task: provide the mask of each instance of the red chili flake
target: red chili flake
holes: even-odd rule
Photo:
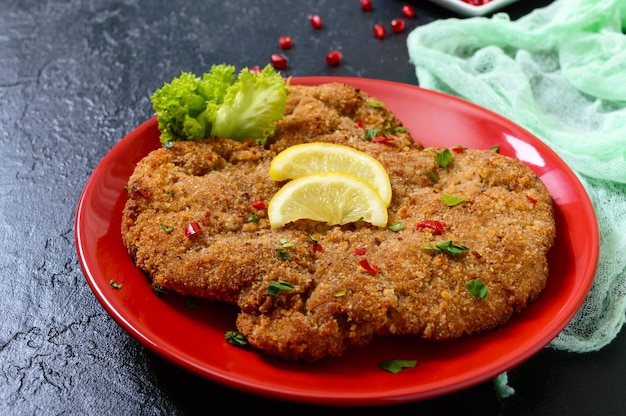
[[[390,24],[391,28],[394,33],[399,33],[403,31],[405,27],[405,23],[403,19],[399,18],[397,18],[392,20]]]
[[[287,49],[291,47],[292,45],[292,39],[290,36],[284,35],[286,36],[281,36],[278,41],[278,44],[281,49]]]
[[[432,234],[435,235],[440,235],[444,232],[445,224],[445,223],[439,221],[433,220],[425,220],[418,222],[416,225],[416,230],[420,231],[421,230],[425,228],[427,228],[433,230]]]
[[[378,271],[378,266],[376,265],[370,265],[370,264],[367,259],[363,259],[359,261],[359,263],[363,269],[365,269],[369,274],[373,276],[377,275]]]
[[[396,140],[392,137],[377,136],[373,138],[372,137],[372,142],[379,143],[385,143],[390,142]]]
[[[137,192],[145,199],[149,199],[150,197],[150,192],[143,189],[139,189]]]
[[[318,30],[322,28],[322,24],[323,25],[321,16],[317,15],[310,15],[308,18],[313,28],[318,29]]]
[[[409,18],[413,18],[415,16],[415,12],[413,6],[407,4],[402,7],[402,13],[405,17]]]
[[[272,65],[275,69],[283,69],[287,67],[288,61],[286,57],[280,54],[272,54],[271,57],[270,61]]]
[[[364,127],[364,123],[363,120],[358,120],[357,125],[359,128],[363,128]]]
[[[531,203],[535,204],[539,201],[537,199],[529,195],[526,195],[526,197]]]
[[[371,0],[360,0],[360,6],[362,11],[367,12],[372,10],[373,5]]]
[[[357,256],[361,256],[365,254],[367,250],[367,246],[363,246],[356,248],[354,251],[354,255]]]
[[[459,145],[454,147],[451,150],[456,153],[463,153],[465,149],[465,148]]]
[[[255,73],[257,74],[261,72],[262,71],[260,67],[260,66],[256,65],[258,66],[254,66],[249,69],[250,73]]]
[[[185,236],[189,238],[190,238],[195,235],[202,232],[202,230],[199,224],[199,223],[194,221],[194,222],[189,223],[186,227],[184,231]]]
[[[373,28],[373,32],[375,37],[382,40],[383,39],[385,39],[386,35],[386,29],[384,25],[380,24],[375,24]]]
[[[252,205],[254,208],[262,210],[267,208],[267,204],[264,201],[258,200],[252,202]]]
[[[312,243],[313,250],[318,252],[322,252],[323,251],[323,247],[322,245],[318,243],[314,243],[313,245]]]
[[[342,58],[342,54],[339,50],[335,50],[330,52],[326,55],[326,61],[329,66],[335,66],[339,64]]]

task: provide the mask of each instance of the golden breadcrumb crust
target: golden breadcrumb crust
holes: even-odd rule
[[[435,159],[443,149],[424,149],[407,133],[395,129],[402,124],[388,109],[367,104],[372,98],[355,88],[340,84],[327,84],[319,86],[289,86],[286,117],[277,124],[276,133],[264,148],[255,143],[216,138],[199,141],[176,142],[173,147],[157,149],[140,161],[128,182],[129,196],[123,213],[122,232],[124,243],[139,268],[159,287],[183,294],[236,304],[241,310],[235,324],[250,344],[270,354],[290,360],[314,361],[327,356],[339,356],[350,346],[366,345],[376,335],[417,334],[427,339],[445,340],[498,327],[536,298],[545,286],[548,273],[547,253],[553,244],[555,233],[552,200],[543,183],[523,163],[487,150],[452,151],[452,162],[444,168]],[[330,227],[306,219],[271,230],[264,208],[253,201],[268,202],[281,185],[269,179],[269,163],[277,153],[294,144],[315,141],[345,144],[374,155],[389,173],[393,194],[389,209],[389,222],[405,226],[398,232],[361,223]],[[422,248],[432,243],[449,240],[468,249],[457,256]],[[487,296],[480,300],[466,288],[468,282],[479,278],[488,288]],[[377,128],[395,140],[377,144],[365,138],[365,131]],[[445,223],[443,234],[437,236],[431,228],[415,229],[425,219]],[[271,282],[284,281],[294,286],[273,296],[266,292]],[[190,222],[197,222],[203,231],[188,238],[183,231]],[[441,195],[461,197],[465,202],[448,207]],[[358,263],[364,259],[378,271],[371,274]],[[365,247],[364,255],[354,250]]]

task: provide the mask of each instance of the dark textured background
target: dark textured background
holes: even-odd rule
[[[251,413],[261,409],[277,413],[323,410],[315,407],[273,401],[237,392],[200,378],[153,355],[128,335],[106,314],[86,284],[76,256],[73,235],[75,208],[81,192],[93,169],[116,142],[152,115],[149,94],[183,70],[201,73],[217,62],[240,66],[265,65],[275,51],[279,35],[289,34],[298,40],[287,54],[291,62],[285,76],[344,75],[417,83],[404,43],[410,28],[453,15],[425,1],[413,1],[418,15],[401,35],[390,34],[384,42],[373,38],[370,25],[378,21],[386,22],[399,15],[403,1],[375,0],[375,12],[362,14],[357,0],[321,1],[258,0],[254,1],[128,0],[0,0],[0,414],[207,414],[225,406],[228,412]],[[626,407],[626,335],[620,335],[616,341],[599,352],[580,355],[546,349],[508,374],[516,395],[499,400],[489,382],[434,400],[385,408],[343,409],[343,414],[388,413],[434,415],[455,411],[464,414],[603,414],[620,414]],[[515,18],[550,2],[523,0],[506,10]],[[324,58],[327,50],[342,49],[345,61],[337,68],[327,67]],[[321,32],[310,29],[306,16],[316,11],[324,17],[325,27]]]

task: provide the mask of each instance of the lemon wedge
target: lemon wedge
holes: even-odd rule
[[[354,175],[340,172],[323,172],[300,177],[288,182],[273,196],[268,205],[268,219],[272,228],[279,228],[290,222],[300,219],[309,219],[324,222],[330,225],[340,225],[361,220],[383,228],[388,222],[387,206],[375,188],[366,181]]]
[[[370,155],[348,146],[330,143],[312,142],[292,146],[279,153],[272,161],[269,170],[270,178],[276,181],[299,178],[307,175],[325,172],[341,172],[357,176],[370,183],[380,195],[386,206],[390,204],[392,193],[390,181],[386,171],[380,162]]]

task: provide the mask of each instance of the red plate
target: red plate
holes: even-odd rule
[[[114,146],[97,167],[85,187],[77,208],[75,238],[79,259],[88,283],[105,310],[127,331],[147,347],[169,360],[207,378],[247,392],[281,400],[326,405],[381,405],[420,400],[460,390],[490,379],[518,365],[543,348],[565,327],[583,303],[594,278],[599,254],[599,234],[593,207],[583,187],[575,175],[553,151],[526,130],[491,112],[463,100],[410,85],[358,78],[310,77],[292,79],[291,83],[310,85],[338,81],[358,87],[385,103],[425,146],[452,147],[456,145],[484,149],[499,145],[501,153],[520,159],[535,171],[551,192],[556,206],[557,237],[555,246],[549,254],[550,274],[547,286],[541,297],[499,330],[472,336],[451,342],[427,342],[411,336],[377,338],[370,346],[352,349],[342,358],[324,360],[315,364],[287,363],[250,349],[237,348],[225,342],[224,333],[235,328],[236,307],[208,302],[197,308],[189,308],[180,296],[155,297],[145,276],[134,266],[123,245],[120,233],[121,214],[126,198],[124,187],[137,162],[150,151],[160,146],[156,119],[147,121]],[[378,369],[378,363],[394,359],[417,359],[415,369],[393,374]],[[124,285],[120,290],[110,287],[111,280]]]

